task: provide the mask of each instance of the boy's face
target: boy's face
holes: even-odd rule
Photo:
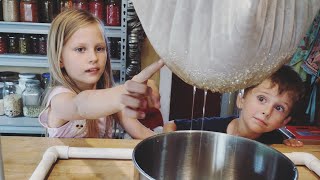
[[[257,86],[248,92],[245,97],[239,97],[237,100],[237,104],[238,108],[242,110],[239,118],[242,125],[246,126],[249,131],[256,133],[260,133],[269,132],[275,129],[282,127],[290,121],[291,117],[289,117],[293,104],[293,100],[290,97],[288,92],[284,92],[281,94],[278,93],[278,85],[272,86],[271,80],[267,79]]]

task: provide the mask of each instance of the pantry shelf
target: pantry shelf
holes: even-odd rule
[[[50,26],[50,24],[48,23],[39,23],[21,22],[6,22],[2,21],[1,23],[0,21],[1,31],[1,32],[8,33],[21,33],[26,34],[24,33],[31,34],[48,34]]]
[[[0,21],[1,32],[4,33],[13,33],[32,34],[48,34],[51,23],[40,23],[20,22],[8,22]],[[121,36],[123,32],[121,27],[105,26],[105,30],[107,38],[108,37],[121,37]]]
[[[115,47],[119,56],[112,56],[118,59],[111,59],[111,65],[115,80],[115,84],[123,84],[126,79],[126,68],[127,46],[127,8],[128,0],[121,0],[121,26],[104,26],[105,34],[111,44],[112,44],[110,39],[116,39],[117,42],[120,42],[119,46]],[[45,134],[45,129],[41,126],[36,118],[19,117],[15,118],[9,118],[5,116],[0,116],[0,133],[27,134]],[[47,58],[45,55],[29,54],[11,54],[0,54],[0,66],[3,66],[5,70],[7,67],[45,68],[49,67]],[[49,23],[42,23],[20,22],[10,22],[0,21],[0,33],[20,37],[21,34],[38,34],[36,35],[48,34],[51,24]]]
[[[7,66],[26,67],[48,67],[47,57],[46,56],[36,55],[29,55],[11,54],[1,54],[0,57],[0,66]]]
[[[38,118],[20,117],[10,118],[6,116],[0,116],[0,133],[6,133],[25,134],[37,134],[42,135],[46,134],[46,129],[39,123]]]
[[[24,67],[48,67],[47,57],[46,56],[36,55],[30,55],[10,54],[0,54],[0,66],[5,66]],[[111,65],[113,70],[121,70],[122,67],[123,69],[120,59],[111,59]]]

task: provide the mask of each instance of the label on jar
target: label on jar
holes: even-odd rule
[[[119,26],[121,25],[120,20],[120,7],[115,5],[109,5],[107,6],[106,15],[106,25],[113,26]]]

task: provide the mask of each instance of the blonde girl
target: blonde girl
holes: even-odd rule
[[[146,115],[143,111],[148,105],[147,101],[152,94],[152,89],[146,83],[149,78],[163,66],[163,62],[161,60],[151,65],[123,85],[113,87],[112,73],[110,59],[108,55],[106,39],[103,25],[100,20],[86,11],[72,9],[64,11],[57,16],[52,23],[48,36],[48,54],[49,68],[51,75],[51,87],[44,98],[45,110],[40,114],[39,119],[40,123],[48,129],[49,137],[70,137],[80,138],[84,137],[101,138],[110,138],[112,135],[112,125],[114,120],[118,121],[127,132],[134,138],[142,139],[150,136],[155,133],[140,124],[137,118],[142,118]],[[159,102],[155,102],[155,106],[159,106]]]

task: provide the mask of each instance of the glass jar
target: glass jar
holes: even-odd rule
[[[49,86],[50,82],[50,73],[43,73],[42,76],[42,87],[45,89]]]
[[[116,58],[119,59],[121,58],[121,39],[119,39],[117,40],[116,51]]]
[[[102,21],[104,21],[104,10],[103,12],[104,8],[103,9],[104,5],[104,4],[102,0],[90,0],[89,5],[89,12],[100,19]]]
[[[0,21],[3,21],[3,7],[2,0],[0,0]]]
[[[20,54],[28,54],[29,52],[30,43],[29,45],[30,42],[30,38],[29,36],[24,34],[25,35],[20,36],[19,41],[19,50]]]
[[[14,22],[18,22],[19,20],[19,1],[15,0],[3,0],[3,17],[4,21]]]
[[[7,81],[17,81],[19,78],[19,74],[18,72],[8,71],[2,71],[4,72],[0,72],[0,81],[4,82]]]
[[[20,3],[20,21],[23,22],[39,22],[38,19],[38,4],[37,0],[21,0]]]
[[[19,51],[19,43],[17,35],[13,34],[12,34],[8,36],[8,45],[9,43],[8,49],[8,53],[18,53]]]
[[[107,26],[120,26],[121,24],[120,17],[121,19],[121,10],[120,1],[118,0],[108,0],[106,6],[106,19],[105,21]]]
[[[23,108],[23,112],[24,116],[29,117],[38,117],[41,111],[42,111],[41,100],[42,95],[43,91],[41,87],[40,86],[40,81],[38,80],[30,80],[26,82],[26,87],[22,94]]]
[[[72,7],[72,3],[73,5],[72,0],[58,0],[59,2],[58,1],[58,6],[57,10],[58,10],[57,14],[58,14],[64,10],[65,9],[71,9]]]
[[[53,19],[57,13],[57,8],[56,1],[52,0],[40,0],[39,3],[39,10],[40,10],[39,14],[39,18],[40,22],[47,23],[53,22],[52,21]]]
[[[39,54],[44,55],[48,54],[47,53],[47,35],[41,35],[39,39]]]
[[[0,54],[8,53],[7,52],[7,36],[4,34],[0,34]]]
[[[3,95],[3,91],[4,83],[2,82],[0,82],[0,116],[4,115],[4,108]]]
[[[19,87],[16,82],[8,81],[4,83],[3,96],[4,107],[4,111],[5,115],[9,117],[13,117],[20,116],[22,113],[22,99],[21,94],[16,93],[19,91]]]
[[[39,37],[37,35],[34,35],[30,36],[30,53],[34,54],[38,54],[39,52]]]
[[[19,86],[22,94],[22,92],[26,87],[26,85],[25,85],[28,80],[35,80],[36,78],[36,74],[30,73],[20,73],[19,76]]]
[[[119,38],[115,38],[111,37],[113,38],[108,38],[107,45],[108,43],[108,51],[110,55],[110,58],[115,59],[120,59],[121,53],[121,39]]]
[[[88,4],[87,0],[73,0],[73,8],[78,9],[84,10],[88,10]]]

